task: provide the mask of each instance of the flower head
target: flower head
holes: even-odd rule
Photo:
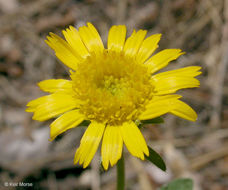
[[[44,121],[56,117],[58,118],[50,124],[50,135],[52,141],[57,136],[67,130],[76,127],[84,120],[89,120],[90,124],[81,140],[80,145],[75,154],[75,163],[83,164],[83,167],[87,167],[91,161],[102,139],[101,153],[102,163],[106,170],[110,163],[112,167],[121,158],[122,154],[123,144],[125,144],[129,152],[133,155],[143,160],[145,155],[149,154],[148,148],[144,138],[135,122],[139,120],[148,120],[169,113],[191,121],[196,121],[197,115],[193,109],[180,100],[181,96],[174,93],[180,89],[198,87],[200,83],[194,77],[200,74],[200,67],[196,66],[192,66],[156,74],[154,74],[184,53],[179,49],[166,49],[152,56],[158,45],[161,35],[157,34],[151,36],[145,39],[146,34],[145,30],[134,31],[130,37],[125,41],[126,35],[126,27],[122,25],[112,27],[109,32],[107,48],[104,48],[102,41],[95,27],[90,23],[86,26],[81,27],[77,30],[71,26],[63,32],[66,41],[51,32],[47,38],[46,43],[54,50],[56,55],[66,66],[70,68],[70,80],[58,79],[51,79],[42,81],[38,84],[41,89],[50,94],[29,102],[26,112],[34,112],[33,120]]]

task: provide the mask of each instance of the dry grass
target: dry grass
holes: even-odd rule
[[[74,129],[66,133],[53,142],[49,142],[49,123],[39,123],[31,120],[31,115],[24,112],[25,106],[28,101],[42,95],[35,83],[43,79],[67,77],[67,70],[59,62],[44,42],[48,32],[60,33],[67,25],[81,26],[90,20],[98,29],[105,43],[109,27],[114,24],[121,23],[126,24],[130,34],[133,28],[147,29],[149,34],[161,32],[163,37],[160,43],[160,49],[169,48],[180,48],[187,53],[175,63],[171,64],[168,69],[191,65],[201,65],[204,73],[199,77],[202,86],[198,89],[188,90],[183,92],[185,99],[197,112],[199,116],[198,121],[194,123],[188,122],[169,115],[165,117],[165,124],[153,126],[149,125],[145,126],[144,134],[150,145],[160,153],[166,161],[169,171],[165,173],[159,171],[148,162],[142,162],[126,154],[127,180],[128,189],[133,189],[151,190],[155,189],[173,178],[188,176],[194,179],[195,185],[195,190],[228,190],[228,79],[227,75],[228,53],[228,0],[166,0],[162,1],[136,0],[36,0],[32,1],[28,0],[0,0],[0,132],[0,186],[5,182],[32,182],[35,189],[75,189],[110,190],[115,189],[115,167],[104,173],[98,166],[99,162],[99,156],[93,162],[90,168],[83,170],[78,166],[73,166],[73,156],[84,129]]]

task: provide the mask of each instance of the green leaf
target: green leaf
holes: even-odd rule
[[[80,127],[88,127],[88,126],[91,122],[88,120],[84,120],[80,125]]]
[[[193,183],[192,179],[186,178],[179,178],[181,179],[177,179],[172,181],[166,185],[162,186],[160,190],[193,190]]]
[[[163,118],[159,117],[158,117],[148,120],[141,121],[142,124],[157,124],[164,123],[164,122]]]
[[[159,124],[164,123],[164,120],[160,117],[156,117],[158,118],[154,118],[149,120],[141,120],[143,121],[137,120],[136,119],[135,124],[140,128],[145,124]]]
[[[146,159],[151,162],[159,168],[164,171],[166,171],[166,167],[165,163],[159,154],[153,150],[153,149],[148,146],[149,150],[149,156],[145,156]]]

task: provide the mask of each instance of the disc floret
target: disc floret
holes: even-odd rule
[[[153,88],[150,77],[146,67],[142,64],[139,64],[134,57],[125,56],[122,52],[114,52],[105,50],[98,55],[94,54],[86,58],[84,62],[80,63],[76,72],[72,73],[71,77],[73,81],[73,88],[75,93],[75,97],[81,101],[80,111],[87,116],[88,120],[95,120],[99,122],[107,123],[113,125],[122,123],[129,120],[136,120],[137,116],[144,108],[146,102],[150,100],[152,96]]]

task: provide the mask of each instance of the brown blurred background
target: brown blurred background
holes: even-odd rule
[[[78,27],[83,25],[88,21],[92,22],[99,31],[105,44],[110,26],[119,23],[126,24],[129,35],[134,28],[148,30],[148,35],[156,33],[162,33],[162,38],[159,49],[172,48],[180,48],[187,53],[175,62],[170,64],[168,69],[173,69],[185,66],[198,65],[202,67],[203,74],[198,77],[201,82],[201,88],[181,91],[185,100],[198,112],[198,122],[191,122],[169,115],[164,116],[166,123],[158,125],[148,125],[142,130],[149,145],[162,155],[168,167],[167,172],[162,172],[151,164],[134,158],[126,152],[126,179],[127,189],[134,190],[155,190],[171,180],[180,177],[191,177],[194,181],[194,190],[228,190],[228,78],[227,74],[228,54],[228,0],[107,0],[0,0],[0,184],[0,189],[26,189],[69,190],[73,189],[84,190],[114,190],[116,181],[116,167],[105,172],[99,167],[100,159],[99,155],[95,158],[90,167],[84,170],[79,166],[73,165],[74,154],[85,128],[72,129],[59,137],[54,142],[49,142],[49,125],[51,121],[41,123],[31,120],[32,115],[24,111],[27,102],[44,94],[38,88],[36,83],[42,80],[52,78],[68,78],[67,69],[55,57],[53,52],[44,42],[49,31],[60,34],[62,30],[71,25]],[[32,187],[7,187],[5,182],[16,182],[32,183]]]

